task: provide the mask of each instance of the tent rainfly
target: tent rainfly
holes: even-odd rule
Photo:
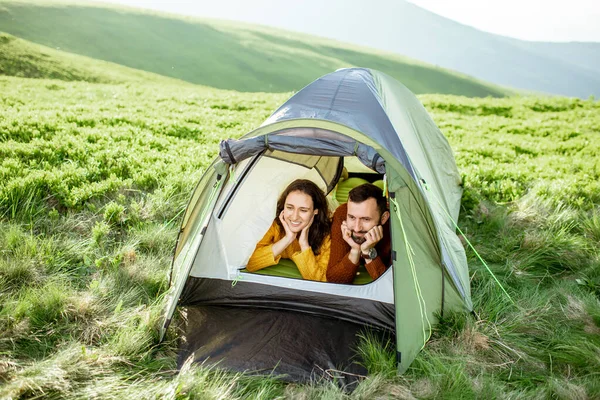
[[[471,311],[472,305],[466,256],[455,230],[462,192],[460,178],[450,146],[418,99],[404,86],[386,74],[372,69],[348,68],[323,76],[299,91],[280,107],[258,128],[239,139],[221,141],[219,156],[205,172],[194,192],[184,215],[174,257],[166,310],[160,333],[162,339],[177,307],[181,307],[185,325],[178,363],[211,359],[230,369],[248,371],[273,371],[295,381],[309,379],[324,370],[354,371],[351,361],[357,333],[366,327],[391,334],[395,339],[399,374],[406,370],[429,339],[432,327],[443,313],[452,310]],[[351,161],[385,182],[391,212],[392,266],[377,280],[362,284],[347,285],[295,279],[284,273],[285,268],[260,274],[246,271],[245,266],[257,243],[274,220],[276,198],[290,182],[298,178],[311,179],[327,193],[334,191],[343,169]]]

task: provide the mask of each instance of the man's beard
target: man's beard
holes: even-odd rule
[[[356,236],[354,231],[351,231],[351,237],[355,243],[359,244],[359,245],[363,244],[366,240],[366,234],[369,232],[367,231],[360,231],[355,233],[359,233],[363,235],[362,237],[358,237]],[[382,225],[381,222],[381,216],[380,219],[377,225]]]
[[[366,240],[366,235],[365,237],[366,232],[358,232],[363,234],[363,236],[361,237],[357,237],[352,231],[351,236],[351,237],[355,243],[359,244],[359,245],[365,242]]]

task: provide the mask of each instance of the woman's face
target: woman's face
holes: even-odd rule
[[[318,213],[318,210],[314,210],[314,205],[311,197],[308,195],[300,191],[294,191],[289,193],[285,201],[283,213],[285,221],[287,222],[293,233],[300,233],[310,222],[313,216]]]

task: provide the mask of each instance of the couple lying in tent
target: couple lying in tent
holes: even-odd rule
[[[359,268],[363,264],[370,277],[374,280],[381,276],[390,265],[390,252],[389,213],[386,200],[381,189],[373,184],[366,183],[356,187],[349,192],[348,202],[339,206],[330,220],[327,198],[321,189],[310,180],[297,179],[286,188],[277,201],[276,216],[272,224],[264,236],[258,243],[247,264],[247,270],[253,272],[278,264],[281,258],[291,259],[296,265],[303,279],[348,284],[353,283]]]

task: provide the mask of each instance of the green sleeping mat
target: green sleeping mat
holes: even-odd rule
[[[278,264],[264,268],[253,273],[257,274],[275,276],[288,278],[303,279],[298,269],[292,260],[282,258]],[[353,282],[356,285],[361,285],[369,283],[373,281],[365,267],[361,265],[358,270],[357,275]],[[252,273],[244,268],[241,272]]]

